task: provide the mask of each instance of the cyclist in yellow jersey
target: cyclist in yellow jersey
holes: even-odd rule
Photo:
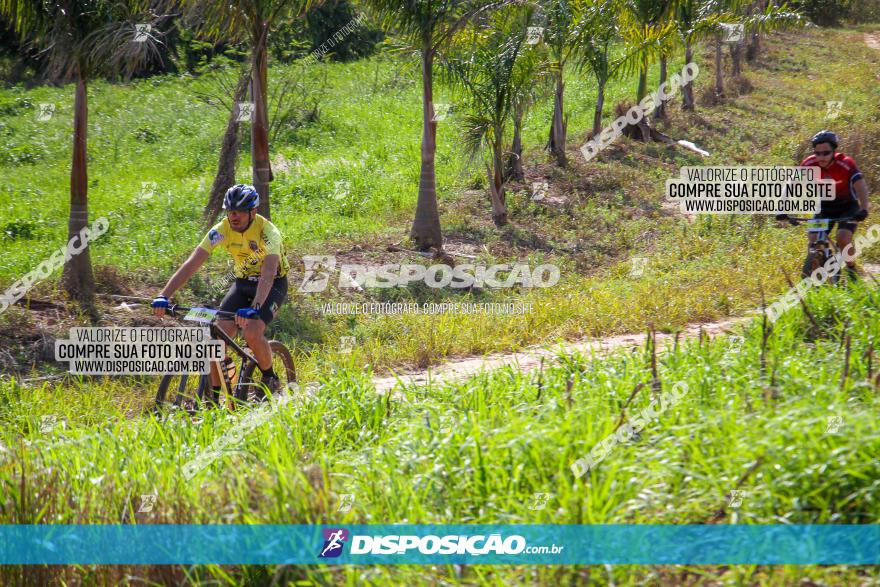
[[[212,228],[186,261],[178,269],[152,303],[155,315],[163,317],[170,297],[192,277],[218,246],[225,249],[233,256],[235,281],[221,303],[220,310],[236,313],[235,320],[218,320],[217,325],[231,337],[235,336],[237,327],[241,327],[248,346],[252,351],[262,373],[262,380],[273,393],[279,390],[280,383],[272,367],[272,353],[265,335],[266,326],[274,317],[287,296],[289,263],[284,254],[280,231],[268,220],[255,212],[260,198],[253,186],[239,184],[227,189],[223,205],[227,216]],[[215,398],[220,388],[220,375],[212,365],[210,375]],[[262,390],[258,390],[257,399],[265,399]]]

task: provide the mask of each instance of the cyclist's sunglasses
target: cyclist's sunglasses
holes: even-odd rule
[[[814,154],[817,156],[828,156],[832,155],[834,151],[830,150],[824,151],[818,151],[814,150]]]

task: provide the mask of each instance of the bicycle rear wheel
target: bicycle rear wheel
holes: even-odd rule
[[[155,401],[156,408],[176,407],[191,410],[198,410],[200,400],[204,400],[208,385],[208,376],[204,374],[190,373],[192,374],[167,374],[163,376],[160,382]]]
[[[296,380],[295,366],[291,354],[285,345],[279,341],[271,340],[269,343],[272,353],[273,365],[273,369],[280,381],[280,387],[279,392],[282,394],[286,393],[286,388],[289,383],[294,383]],[[244,382],[255,382],[254,378],[254,374],[257,369],[256,363],[250,361],[245,367],[240,378]]]

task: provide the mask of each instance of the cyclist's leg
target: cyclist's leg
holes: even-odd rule
[[[259,318],[247,320],[243,333],[249,349],[253,352],[255,358],[261,371],[265,371],[272,367],[272,359],[271,350],[268,341],[265,337],[266,324]]]
[[[846,245],[851,245],[853,237],[853,232],[842,227],[837,229],[836,238],[836,242],[838,251],[843,252]],[[846,257],[848,259],[847,266],[855,266],[855,262],[854,257],[856,253],[853,245],[848,249],[848,253]]]
[[[253,351],[259,367],[264,372],[272,367],[272,354],[268,341],[265,336],[266,327],[274,318],[280,306],[285,300],[287,296],[288,281],[286,277],[275,279],[268,295],[259,311],[259,319],[248,320],[244,332],[244,336],[249,346]]]
[[[272,393],[276,393],[279,383],[278,378],[273,369],[273,357],[270,345],[265,335],[266,326],[273,320],[280,306],[286,298],[288,285],[287,278],[283,277],[275,279],[268,295],[259,311],[259,318],[248,320],[244,332],[248,345],[253,351],[259,367],[267,384]],[[258,399],[262,392],[257,394]]]
[[[855,256],[857,253],[852,243],[853,235],[856,229],[857,224],[854,222],[843,222],[839,224],[836,236],[837,250],[842,253],[847,245],[852,245],[847,249],[845,257],[847,267],[851,268],[855,268]],[[856,214],[860,207],[857,202],[853,202],[840,211],[840,216],[851,216]]]

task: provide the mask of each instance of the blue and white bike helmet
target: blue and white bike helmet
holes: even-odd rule
[[[250,210],[258,207],[260,201],[260,197],[256,190],[252,185],[242,184],[237,184],[227,190],[223,202],[223,209],[230,210]]]

